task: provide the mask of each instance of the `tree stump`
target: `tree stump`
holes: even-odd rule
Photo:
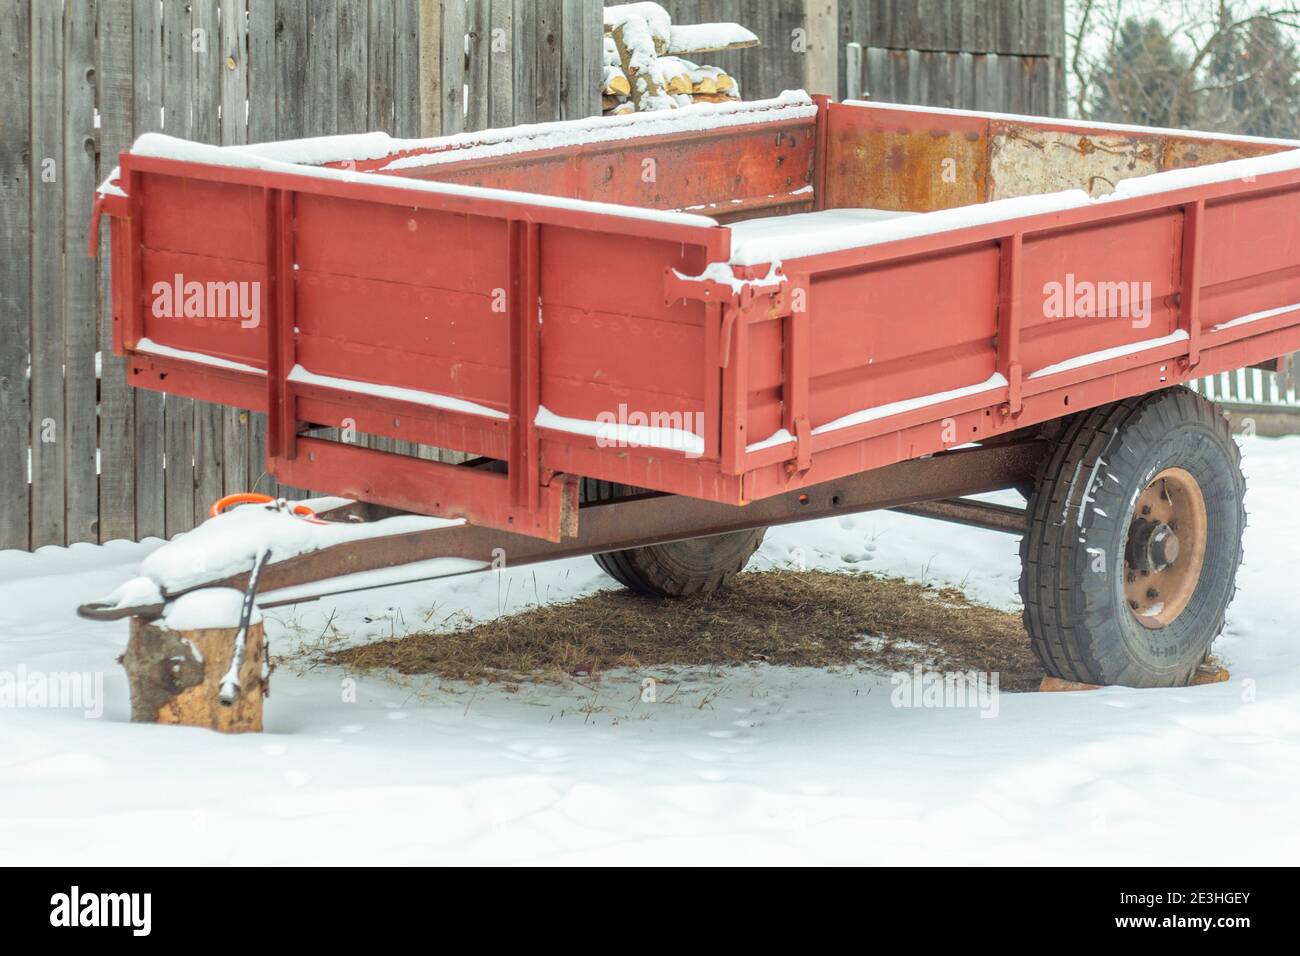
[[[263,699],[266,693],[266,646],[261,621],[249,624],[243,661],[239,673],[239,696],[229,707],[219,702],[220,684],[231,665],[237,628],[211,628],[192,630],[173,630],[159,624],[132,617],[130,639],[122,659],[130,685],[132,721],[204,727],[227,733],[260,732],[263,728]]]

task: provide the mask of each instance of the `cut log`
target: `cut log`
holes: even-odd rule
[[[130,689],[132,721],[203,727],[227,733],[260,732],[263,728],[263,699],[267,692],[269,669],[266,665],[266,647],[261,620],[250,623],[246,637],[242,664],[239,670],[238,696],[230,706],[220,702],[221,684],[233,661],[237,628],[228,627],[175,630],[166,626],[165,619],[154,622],[132,617],[129,643],[121,660],[126,670]]]
[[[629,80],[631,88],[630,97],[637,111],[675,108],[677,104],[663,87],[658,76],[657,59],[649,30],[644,19],[633,15],[629,15],[613,28],[613,37],[619,53],[623,72]]]
[[[682,74],[668,78],[667,91],[672,94],[682,94],[692,92],[692,84],[688,75]]]
[[[632,90],[628,78],[619,67],[606,67],[604,74],[603,87],[602,92],[606,94],[628,96]]]
[[[692,93],[701,94],[715,94],[719,92],[718,86],[715,80],[709,76],[703,76],[700,80],[693,85]]]
[[[692,102],[705,103],[723,103],[735,101],[736,97],[726,93],[696,93],[691,96]]]

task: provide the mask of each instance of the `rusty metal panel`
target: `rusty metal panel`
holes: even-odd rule
[[[1152,137],[1101,133],[1080,133],[1058,128],[1042,127],[995,121],[992,126],[989,172],[989,200],[1082,188],[1094,196],[1110,194],[1120,180],[1161,172],[1159,144]]]
[[[988,122],[982,118],[913,112],[831,107],[829,118],[825,207],[832,208],[871,208],[889,210],[931,211],[984,202],[988,170]]]
[[[1273,143],[1234,142],[1201,138],[1168,136],[1162,137],[1160,166],[1162,170],[1201,166],[1221,162],[1270,154],[1286,148]]]

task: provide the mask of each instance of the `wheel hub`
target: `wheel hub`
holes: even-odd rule
[[[1183,612],[1195,592],[1204,562],[1207,533],[1207,516],[1204,497],[1195,478],[1184,469],[1172,468],[1158,473],[1136,501],[1125,549],[1125,592],[1130,609],[1137,620],[1148,628],[1166,627]]]
[[[1181,547],[1179,539],[1174,530],[1167,523],[1150,521],[1138,517],[1131,527],[1126,558],[1130,566],[1148,572],[1165,570],[1177,561]]]

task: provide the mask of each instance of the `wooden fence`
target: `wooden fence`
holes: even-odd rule
[[[930,106],[977,109],[1052,116],[1065,116],[1064,49],[1064,6],[1061,0],[1010,0],[1004,3],[973,3],[950,0],[839,0],[841,48],[839,96],[850,99],[866,94],[873,99]]]
[[[173,535],[202,520],[211,501],[227,492],[252,489],[282,494],[263,474],[265,424],[260,415],[129,388],[109,342],[107,255],[93,261],[84,254],[94,190],[136,135],[154,130],[220,145],[375,129],[412,137],[598,113],[602,0],[0,0],[0,53],[5,69],[0,95],[0,549]],[[1059,113],[1060,0],[667,0],[676,22],[740,21],[761,36],[763,47],[706,56],[735,76],[747,100],[802,86],[845,94],[861,87],[880,99]],[[845,46],[852,41],[864,51],[849,71]]]
[[[412,136],[595,114],[599,110],[600,0],[18,0],[0,0],[0,57],[5,68],[0,97],[0,549],[178,534],[202,519],[210,503],[227,491],[273,490],[263,472],[265,423],[260,415],[127,387],[123,362],[111,354],[107,256],[92,261],[85,253],[94,190],[136,135],[153,130],[220,145],[372,129]]]

